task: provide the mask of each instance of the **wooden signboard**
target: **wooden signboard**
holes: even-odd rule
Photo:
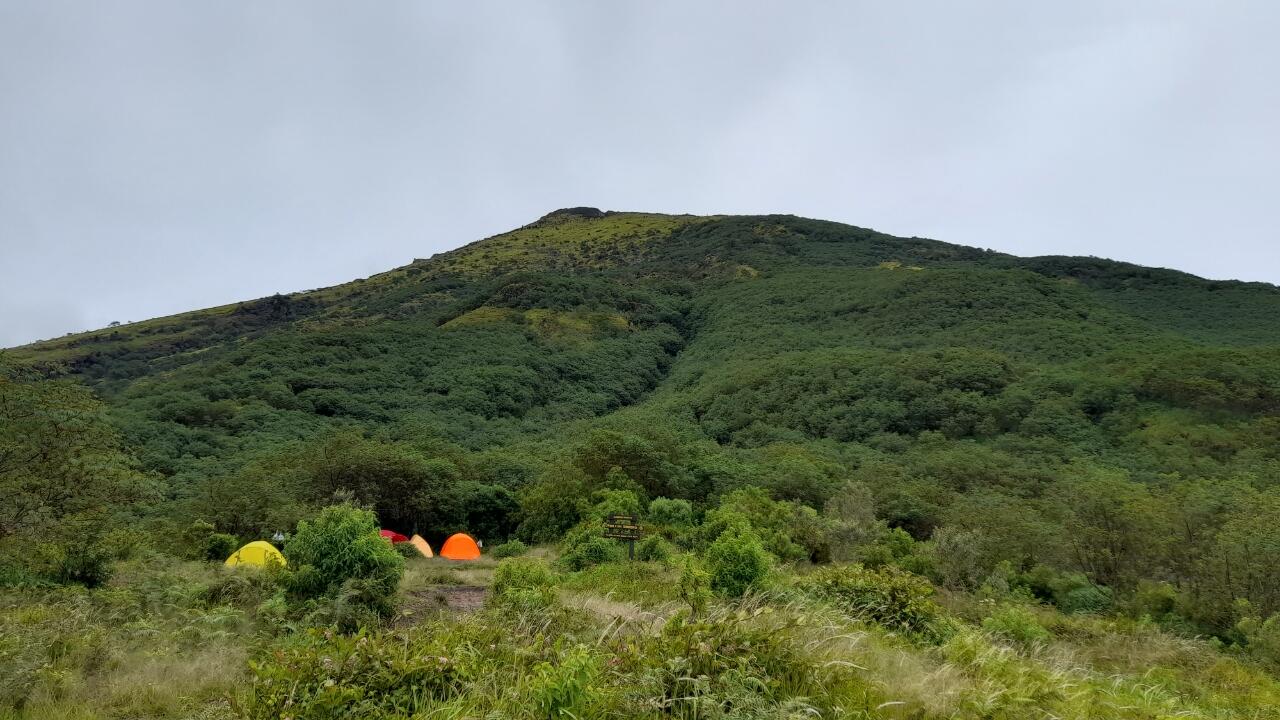
[[[636,517],[628,515],[610,515],[605,520],[604,537],[628,541],[629,559],[634,559],[634,544],[636,540],[642,537],[643,531]]]

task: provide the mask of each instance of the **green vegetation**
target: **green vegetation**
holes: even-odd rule
[[[750,529],[743,526],[730,526],[706,549],[706,561],[709,571],[711,589],[729,597],[739,597],[760,584],[768,572],[768,556],[759,539]]]
[[[503,235],[347,285],[115,327],[6,351],[0,372],[0,718],[658,717],[1077,718],[1275,718],[1280,698],[1280,358],[1280,290],[1086,258],[1023,258],[789,216],[691,218],[574,208]],[[434,549],[456,531],[484,540],[490,556],[471,565],[418,557],[379,538],[380,527],[425,537]],[[285,570],[224,569],[219,562],[240,543],[287,533]],[[633,563],[601,526],[609,514],[637,515],[646,530]]]
[[[404,559],[380,534],[377,519],[371,511],[340,505],[325,508],[314,519],[301,521],[295,534],[283,549],[289,566],[284,584],[296,599],[312,601],[321,598],[336,598],[347,616],[367,609],[384,618],[394,611],[392,600],[403,575]],[[367,620],[358,615],[341,618],[346,623]]]

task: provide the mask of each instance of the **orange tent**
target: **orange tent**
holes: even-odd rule
[[[440,549],[439,556],[445,558],[453,560],[474,560],[480,557],[480,550],[475,540],[465,533],[458,533],[449,537]]]
[[[415,533],[409,541],[411,545],[419,551],[421,555],[427,558],[433,557],[433,553],[428,543],[419,535]]]

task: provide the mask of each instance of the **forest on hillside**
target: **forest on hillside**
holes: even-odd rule
[[[791,717],[807,706],[823,717],[1046,717],[1236,717],[1267,717],[1280,688],[1280,290],[1088,258],[1025,258],[791,216],[691,217],[571,209],[464,248],[352,283],[60,338],[0,353],[0,666],[0,717],[96,701],[94,649],[54,650],[66,618],[109,648],[112,622],[150,623],[160,641],[182,645],[182,616],[210,624],[230,676],[252,678],[253,694],[217,686],[201,702],[239,717],[273,717],[301,698],[271,689],[294,681],[311,694],[297,717],[343,717],[335,708],[365,708],[367,717],[499,717],[536,705],[539,716]],[[456,531],[484,540],[489,610],[464,618],[430,618],[404,636],[405,589],[471,582],[470,570],[409,560],[375,542],[348,564],[331,565],[326,537],[362,538],[381,528],[421,535],[434,547]],[[278,532],[289,535],[280,576],[228,574],[205,562]],[[634,563],[601,527],[611,514],[635,515],[646,529]],[[400,671],[336,677],[315,669],[328,656]],[[182,717],[188,706],[166,697],[154,714],[100,716]],[[955,691],[931,705],[925,676]]]

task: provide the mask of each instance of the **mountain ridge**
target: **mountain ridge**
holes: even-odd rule
[[[685,221],[682,226],[701,221],[713,221],[726,218],[753,219],[763,222],[778,218],[825,223],[903,242],[921,242],[984,253],[991,259],[1005,259],[1013,266],[1026,268],[1041,274],[1087,281],[1100,278],[1116,282],[1105,270],[1124,270],[1130,282],[1137,280],[1189,281],[1203,283],[1206,288],[1215,290],[1240,288],[1280,294],[1278,286],[1255,281],[1211,280],[1180,270],[1147,266],[1093,256],[1075,256],[1053,255],[1023,257],[1001,252],[968,247],[914,236],[910,238],[895,237],[858,227],[788,215],[725,216],[668,215],[627,211],[602,211],[596,208],[583,206],[555,210],[520,228],[480,239],[370,276],[316,289],[277,294],[206,308],[199,308],[140,321],[85,331],[23,344],[7,349],[20,352],[62,346],[128,329],[187,320],[197,320],[205,314],[226,314],[254,306],[286,299],[324,299],[343,295],[383,278],[394,278],[459,258],[486,251],[490,245],[521,232],[545,228],[553,220],[586,221],[617,217],[658,217]],[[565,243],[574,242],[570,237],[556,238]],[[500,272],[510,268],[494,268]]]

